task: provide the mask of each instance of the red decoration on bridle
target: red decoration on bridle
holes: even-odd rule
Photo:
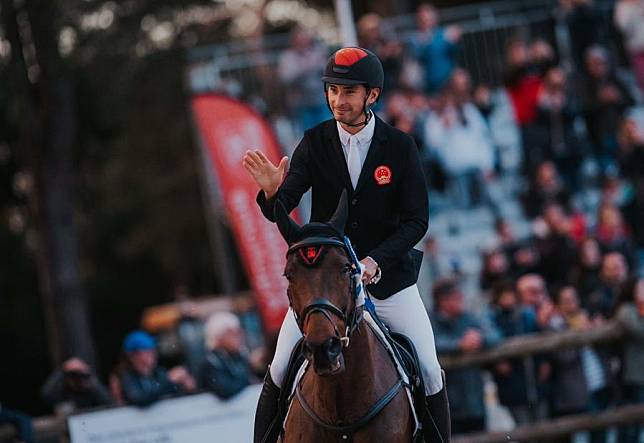
[[[297,252],[299,257],[304,264],[308,266],[312,266],[316,265],[320,258],[324,247],[320,245],[321,246],[308,246],[300,248]]]

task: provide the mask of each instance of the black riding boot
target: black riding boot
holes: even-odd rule
[[[254,443],[276,443],[280,432],[280,426],[278,412],[278,406],[280,391],[279,387],[275,385],[268,370],[265,376],[262,390],[259,398],[255,416],[254,429]]]
[[[425,425],[425,439],[426,443],[449,443],[451,438],[451,428],[449,404],[447,395],[444,370],[442,374],[443,382],[443,388],[437,393],[426,397],[426,403],[428,415],[428,419],[431,425],[428,429]]]

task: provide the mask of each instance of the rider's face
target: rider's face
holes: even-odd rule
[[[335,119],[342,123],[351,124],[355,124],[364,120],[364,115],[363,110],[366,97],[368,105],[373,104],[377,97],[378,91],[374,89],[370,91],[369,96],[367,96],[367,90],[364,85],[342,85],[330,84],[327,89],[327,97]]]

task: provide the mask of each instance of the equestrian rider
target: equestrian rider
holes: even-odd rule
[[[407,335],[416,346],[426,389],[426,406],[436,424],[433,428],[440,436],[426,436],[427,441],[449,441],[449,409],[440,366],[437,358],[432,328],[416,284],[422,255],[414,246],[424,237],[428,224],[428,201],[425,182],[416,145],[410,136],[390,126],[374,114],[371,109],[382,93],[384,77],[382,64],[376,55],[364,48],[348,47],[336,51],[329,59],[322,79],[328,105],[334,117],[306,131],[293,154],[289,171],[285,175],[287,156],[276,166],[260,151],[248,151],[243,160],[244,167],[261,188],[257,201],[265,217],[274,222],[274,204],[278,199],[289,212],[299,204],[302,196],[308,189],[312,189],[311,221],[324,222],[331,218],[343,189],[347,190],[349,198],[349,215],[345,230],[354,245],[355,252],[365,268],[363,277],[380,317],[393,331]],[[278,398],[292,349],[301,337],[293,312],[289,309],[280,331],[274,358],[266,375],[255,418],[255,442],[274,442],[278,438],[272,422],[276,419]]]

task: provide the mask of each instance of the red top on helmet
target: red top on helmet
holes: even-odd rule
[[[360,84],[364,84],[369,88],[376,88],[383,89],[384,79],[384,71],[381,63],[377,56],[372,52],[366,49],[357,47],[346,47],[339,50],[332,54],[328,60],[322,80],[325,84],[341,84],[345,85]]]

